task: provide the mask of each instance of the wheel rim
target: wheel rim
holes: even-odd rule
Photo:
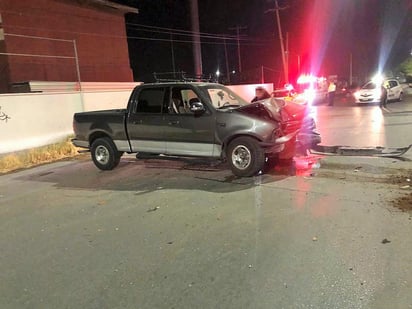
[[[105,146],[100,145],[96,148],[95,153],[95,157],[98,162],[103,165],[105,165],[109,162],[110,156],[110,154],[108,150]]]
[[[242,170],[246,169],[250,166],[251,162],[251,153],[249,149],[246,146],[242,145],[238,145],[233,149],[232,154],[232,162],[234,166],[238,169]]]

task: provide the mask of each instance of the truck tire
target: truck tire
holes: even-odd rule
[[[92,159],[94,163],[99,169],[104,170],[111,170],[115,168],[119,164],[122,153],[117,151],[117,149],[113,142],[110,138],[105,137],[103,138],[99,138],[94,141],[91,146],[91,153]]]
[[[255,175],[264,168],[265,158],[265,154],[263,150],[255,139],[250,137],[238,137],[231,142],[228,146],[227,151],[227,159],[229,163],[230,167],[232,171],[236,176],[245,177],[249,177]]]

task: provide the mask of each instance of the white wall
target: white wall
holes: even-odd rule
[[[92,89],[84,91],[81,93],[75,91],[67,92],[51,92],[16,94],[6,94],[0,95],[0,154],[23,150],[46,145],[61,141],[73,133],[72,128],[73,113],[84,111],[111,109],[126,108],[129,96],[132,90],[136,84],[132,83],[127,84],[111,86],[111,90],[103,90],[98,87],[94,83]],[[273,89],[273,84],[259,84],[255,85],[243,85],[229,86],[232,90],[249,102],[254,96],[256,86],[264,86],[270,93]],[[10,119],[4,120],[6,114]]]
[[[76,112],[107,109],[125,108],[132,89],[128,90],[118,91],[85,92],[81,94],[79,92],[57,93],[42,93],[8,94],[0,95],[0,154],[12,152],[51,144],[62,140],[73,133],[72,126],[73,114]],[[2,120],[7,115],[11,119]]]

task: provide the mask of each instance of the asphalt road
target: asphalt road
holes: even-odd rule
[[[289,176],[288,171],[279,169],[257,177],[237,179],[224,166],[193,160],[168,160],[150,159],[137,161],[131,156],[124,157],[117,169],[107,172],[98,171],[86,155],[72,161],[51,164],[7,175],[0,176],[0,308],[412,308],[412,221],[410,212],[402,212],[394,207],[402,198],[408,203],[411,192],[407,179],[412,178],[409,152],[403,160],[336,157],[320,158],[316,156],[298,160],[298,176]],[[412,99],[403,102],[390,104],[386,112],[372,106],[353,107],[342,102],[333,107],[319,106],[313,110],[326,145],[341,144],[363,146],[403,146],[411,143],[412,115]]]

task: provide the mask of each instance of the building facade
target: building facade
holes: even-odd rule
[[[133,75],[130,66],[124,15],[128,13],[137,13],[137,9],[124,6],[105,0],[0,0],[0,92],[9,92],[14,84],[31,81],[127,82],[133,81]]]

